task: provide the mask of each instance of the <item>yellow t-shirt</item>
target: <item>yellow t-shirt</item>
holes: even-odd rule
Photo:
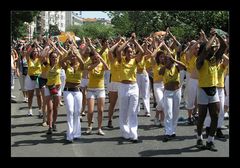
[[[174,49],[172,50],[173,54],[172,57],[177,60],[177,53],[176,49]]]
[[[163,65],[162,64],[158,65],[159,64],[155,64],[153,68],[153,80],[154,82],[158,81],[162,81],[163,80],[163,76],[161,75],[159,75],[159,71]]]
[[[89,56],[87,57],[82,57],[84,64],[84,69],[88,69],[87,68],[91,63],[92,62]]]
[[[189,72],[191,74],[196,67],[196,62],[197,58],[194,54],[189,61],[188,63],[187,72]]]
[[[145,57],[142,58],[144,59],[140,60],[142,61],[138,63],[137,66],[137,70],[145,71],[143,70],[147,69],[144,67],[146,66]]]
[[[47,73],[49,70],[50,66],[48,66],[49,63],[49,59],[48,62],[47,60],[48,64],[46,65],[43,64],[41,65],[42,73]]]
[[[49,70],[47,74],[47,84],[46,84],[47,86],[56,85],[60,85],[61,83],[60,76],[61,70],[61,66],[58,64],[56,65],[53,67],[52,68],[49,64],[48,67],[49,65]]]
[[[214,61],[213,59],[211,64],[208,60],[204,60],[203,66],[202,66],[200,70],[198,70],[199,74],[199,87],[210,87],[217,86],[218,80],[218,72],[216,63],[215,59]]]
[[[218,70],[218,80],[217,87],[219,87],[223,88],[224,86],[224,81],[225,73],[227,69],[227,67],[225,67],[221,64],[219,64],[217,68]]]
[[[187,66],[189,66],[187,61],[186,58],[186,53],[182,53],[182,55],[180,57],[180,61],[184,63],[187,69],[189,69],[189,67]]]
[[[34,59],[36,60],[28,59],[27,64],[28,62],[28,74],[29,76],[36,75],[40,75],[42,72],[41,66],[41,62],[39,58]]]
[[[152,57],[148,57],[148,58],[147,60],[145,56],[144,60],[145,58],[145,66],[146,70],[151,69],[152,69]]]
[[[102,63],[100,62],[95,68],[90,71],[89,72],[89,79],[88,88],[104,88],[104,68]]]
[[[111,65],[111,71],[110,69],[111,73],[111,82],[120,82],[121,80],[120,76],[121,68],[121,64],[119,64],[119,61],[118,63],[117,58],[114,58],[114,60],[112,64]]]
[[[180,74],[176,66],[177,65],[173,65],[171,69],[167,69],[166,67],[163,77],[163,80],[164,84],[171,82],[179,82],[180,84]]]
[[[66,72],[66,82],[75,83],[76,83],[80,84],[82,77],[82,71],[79,65],[78,67],[75,71],[75,73],[73,67],[69,66],[71,65],[69,63],[67,67],[65,74]]]
[[[121,81],[123,80],[127,80],[131,81],[136,82],[136,76],[137,68],[137,64],[135,59],[131,59],[127,64],[125,57],[123,57],[121,63],[121,70],[120,75]]]
[[[108,66],[110,69],[111,64],[110,66],[110,61],[108,55],[109,50],[107,47],[106,50],[103,52],[102,57],[105,62]]]

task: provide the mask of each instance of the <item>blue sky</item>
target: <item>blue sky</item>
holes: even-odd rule
[[[106,13],[99,11],[82,11],[82,17],[85,18],[104,18],[108,20],[110,20],[110,19]]]

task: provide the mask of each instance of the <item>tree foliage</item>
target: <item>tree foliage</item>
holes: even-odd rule
[[[87,23],[89,24],[78,25],[74,25],[67,28],[66,27],[66,31],[74,32],[76,36],[80,37],[80,38],[84,37],[99,38],[107,38],[115,36],[116,33],[115,32],[113,27],[109,25],[105,25],[101,23]]]
[[[229,12],[227,11],[110,11],[112,12],[107,12],[108,16],[112,19],[111,21],[114,27],[119,34],[125,35],[129,35],[129,32],[136,32],[138,36],[142,37],[144,36],[148,36],[150,33],[162,30],[166,30],[168,26],[175,36],[181,40],[188,38],[193,38],[197,37],[199,31],[202,29],[208,34],[208,33],[212,27],[221,29],[228,32],[228,28]]]
[[[13,39],[14,39],[26,36],[27,32],[26,25],[23,23],[25,22],[29,23],[33,21],[35,16],[36,16],[41,12],[37,11],[11,11],[11,34]]]
[[[57,25],[51,25],[50,23],[49,28],[49,35],[53,36],[57,36],[57,35],[61,34],[61,33]]]

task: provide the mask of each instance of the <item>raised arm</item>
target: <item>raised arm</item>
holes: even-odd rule
[[[84,62],[80,53],[76,47],[72,45],[73,46],[70,46],[71,49],[73,53],[77,58],[77,60],[78,60],[80,64],[84,65]]]
[[[226,43],[221,36],[217,33],[216,35],[219,41],[220,45],[220,47],[217,51],[215,55],[217,61],[220,61],[221,60],[224,53],[227,47],[227,44]]]
[[[161,47],[163,46],[164,42],[163,40],[157,47],[158,48],[154,48],[156,49],[152,52],[151,56],[154,57],[156,56],[156,54]]]
[[[173,34],[169,31],[168,30],[169,36],[173,39],[173,43],[177,44],[177,46],[180,46],[181,45],[179,41],[177,40],[175,36],[173,36]]]
[[[56,50],[61,56],[65,55],[56,47],[55,43],[53,43],[50,39],[49,42],[51,46],[52,46],[54,50]]]
[[[109,70],[109,68],[105,61],[103,59],[100,55],[97,55],[98,59],[99,57],[100,62],[102,62],[104,67],[104,70]]]
[[[117,47],[121,41],[121,39],[119,39],[119,41],[112,46],[109,51],[108,54],[109,59],[111,63],[115,60],[114,59],[113,54]]]

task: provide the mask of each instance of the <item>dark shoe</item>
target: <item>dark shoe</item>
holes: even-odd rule
[[[66,144],[67,142],[69,144],[75,142],[72,140],[66,140]]]
[[[221,139],[225,139],[225,137],[220,128],[218,128],[216,132],[216,137]]]
[[[153,104],[154,109],[155,107],[156,109],[157,104],[155,101]]]
[[[142,142],[138,139],[131,139],[130,141],[133,143],[139,143]]]
[[[161,141],[166,142],[170,140],[171,140],[171,136],[169,135],[164,135],[163,140]]]
[[[53,131],[56,132],[57,132],[56,124],[53,124],[52,127]]]
[[[194,121],[192,117],[189,117],[188,120],[188,125],[194,125]]]
[[[214,151],[214,152],[218,151],[215,147],[214,143],[212,141],[210,142],[206,142],[206,149],[211,150],[209,151]]]
[[[205,145],[204,147],[203,140],[202,139],[198,139],[197,142],[196,147],[199,149],[205,149]]]
[[[53,132],[52,128],[49,128],[46,134],[52,134],[52,130]]]
[[[108,121],[108,123],[107,127],[110,128],[114,128],[112,124],[112,121]]]
[[[174,138],[176,137],[176,134],[173,134],[169,137]]]
[[[209,136],[210,128],[211,127],[206,127],[205,130],[206,134],[206,138]]]

